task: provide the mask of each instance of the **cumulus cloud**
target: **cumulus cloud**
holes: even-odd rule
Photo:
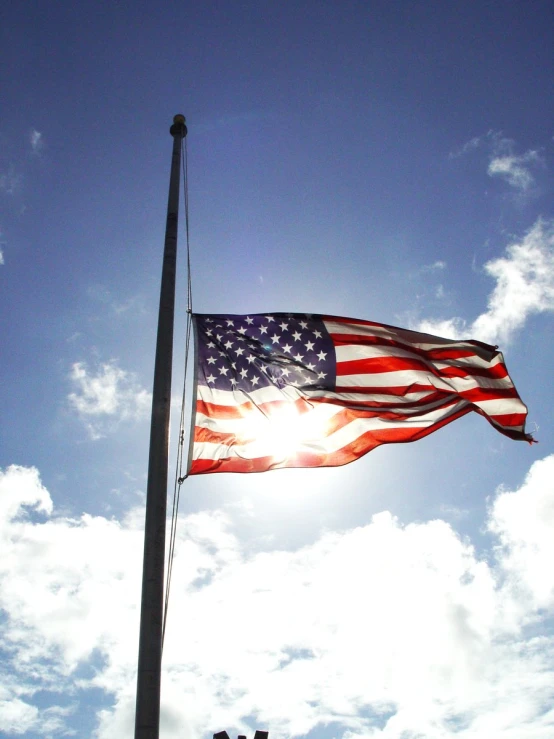
[[[70,375],[70,379],[76,389],[68,395],[69,404],[84,422],[93,438],[99,438],[122,421],[137,420],[147,415],[151,404],[151,394],[139,385],[134,374],[121,369],[114,360],[104,363],[95,371],[90,371],[84,362],[73,363]]]
[[[519,490],[499,489],[490,506],[487,524],[495,546],[482,554],[443,520],[404,525],[386,511],[373,517],[369,524],[339,533],[328,533],[297,551],[249,551],[234,534],[231,523],[222,512],[205,512],[181,518],[164,657],[162,728],[165,739],[199,736],[224,728],[251,734],[253,726],[270,728],[273,737],[300,736],[334,722],[336,736],[386,738],[405,736],[536,739],[553,735],[554,637],[547,627],[554,608],[554,574],[551,566],[554,535],[554,454],[534,464]],[[36,470],[12,466],[0,475],[0,498],[8,501],[1,510],[0,602],[6,614],[1,643],[10,645],[9,659],[13,677],[4,689],[7,715],[20,716],[27,726],[37,726],[47,706],[61,710],[58,691],[81,701],[92,686],[112,696],[112,705],[97,712],[99,739],[132,734],[142,538],[142,512],[132,511],[121,523],[86,514],[74,519],[56,515]],[[84,679],[81,667],[94,660],[95,669]],[[71,729],[71,715],[54,714]]]
[[[422,331],[453,338],[474,338],[489,343],[507,345],[531,315],[554,311],[554,222],[539,219],[522,239],[515,241],[506,248],[504,255],[485,264],[484,271],[494,279],[496,284],[489,296],[487,310],[470,323],[460,318],[452,318],[444,320],[424,320],[419,322],[417,328]]]

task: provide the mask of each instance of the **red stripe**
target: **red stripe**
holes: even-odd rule
[[[388,395],[401,397],[412,392],[433,392],[437,389],[429,384],[423,384],[419,382],[414,384],[399,386],[343,386],[337,385],[335,391],[346,395],[351,394],[365,394],[369,396],[373,394],[378,395]]]
[[[474,345],[479,348],[479,352],[464,348],[443,347],[428,349],[418,348],[411,342],[386,337],[366,335],[332,333],[330,336],[335,346],[378,346],[398,348],[432,361],[444,361],[448,358],[456,359],[459,352],[459,358],[468,358],[474,356],[482,357],[484,347],[486,355],[485,361],[491,361],[499,352],[494,348],[487,345],[479,345],[479,342],[463,342]],[[449,353],[454,356],[449,357]]]
[[[440,404],[440,402],[446,398],[450,398],[452,394],[440,391],[428,392],[422,399],[411,401],[404,400],[398,396],[395,402],[389,402],[370,400],[354,400],[347,398],[342,399],[340,396],[318,397],[312,399],[312,402],[327,403],[352,408],[353,410],[370,408],[387,410],[402,409],[408,411],[430,405],[434,403]],[[412,392],[412,387],[410,387],[408,392]]]
[[[496,424],[501,425],[504,429],[508,429],[511,427],[516,427],[523,428],[527,413],[513,413],[511,414],[491,414],[490,418],[494,420]]]
[[[341,376],[353,374],[363,374],[382,373],[409,370],[429,372],[440,377],[485,377],[495,379],[504,379],[508,374],[505,366],[501,363],[486,368],[474,367],[467,368],[462,365],[455,365],[444,367],[438,367],[427,360],[407,357],[385,356],[381,357],[368,358],[337,362],[336,372],[337,376]]]
[[[201,426],[195,426],[194,433],[194,441],[199,443],[203,442],[223,445],[227,447],[230,447],[236,444],[242,445],[254,441],[254,438],[241,437],[240,440],[235,433],[228,433],[220,432]]]
[[[368,358],[337,362],[336,371],[337,376],[341,376],[355,374],[360,375],[364,374],[383,373],[406,370],[429,371],[438,374],[437,370],[428,363],[416,358],[411,358],[391,356],[383,356],[385,357]]]
[[[245,417],[252,413],[259,412],[269,415],[274,411],[280,409],[284,406],[290,407],[294,406],[298,415],[311,411],[311,404],[303,398],[298,398],[297,400],[291,401],[287,399],[277,401],[268,401],[257,405],[249,401],[238,405],[233,406],[211,403],[198,399],[196,407],[198,413],[201,413],[209,417],[227,419],[240,419]]]
[[[402,428],[375,430],[366,432],[349,444],[333,453],[325,454],[305,453],[293,455],[283,461],[277,461],[271,456],[262,457],[250,460],[236,458],[216,460],[202,459],[193,461],[191,467],[190,474],[199,474],[221,472],[262,472],[272,469],[296,467],[314,467],[341,466],[349,463],[359,458],[381,444],[392,443],[405,443],[415,441],[424,437],[441,427],[461,417],[471,410],[468,406],[429,427],[423,428]]]

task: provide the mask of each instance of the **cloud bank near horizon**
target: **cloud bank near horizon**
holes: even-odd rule
[[[554,725],[554,634],[544,635],[554,608],[554,454],[534,463],[519,490],[497,489],[485,524],[492,539],[488,550],[480,552],[442,519],[405,525],[385,510],[367,524],[347,531],[323,534],[315,542],[294,551],[248,551],[234,534],[232,524],[221,510],[181,517],[164,658],[163,736],[175,739],[233,727],[250,734],[253,719],[276,737],[301,735],[334,721],[347,738],[413,735],[490,739],[492,735],[534,739],[550,736]],[[12,466],[0,474],[0,532],[3,556],[0,562],[0,601],[6,617],[2,627],[2,646],[8,658],[0,679],[0,723],[6,731],[45,734],[45,725],[70,729],[72,709],[93,688],[101,688],[114,704],[97,712],[99,739],[132,734],[142,545],[143,509],[132,509],[121,522],[87,514],[74,518],[58,515],[36,469]]]

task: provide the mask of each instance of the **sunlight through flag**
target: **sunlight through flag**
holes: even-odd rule
[[[346,465],[381,444],[415,441],[473,410],[485,417],[497,430],[514,439],[533,441],[525,431],[526,410],[507,372],[501,352],[497,348],[474,340],[452,340],[364,320],[307,314],[275,313],[243,315],[193,315],[197,356],[189,474],[221,472],[258,472],[278,468]]]

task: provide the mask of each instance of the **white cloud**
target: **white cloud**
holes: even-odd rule
[[[504,180],[513,187],[523,192],[527,192],[535,182],[534,178],[531,171],[531,167],[542,161],[537,151],[531,150],[522,155],[509,154],[505,155],[494,156],[490,161],[487,172],[492,177],[497,176]]]
[[[482,141],[482,137],[475,137],[465,143],[462,147],[454,151],[449,153],[449,159],[455,159],[460,157],[467,153],[476,149],[481,145]]]
[[[115,298],[108,288],[100,284],[94,284],[88,288],[87,293],[90,298],[109,306],[118,315],[129,313],[133,315],[146,314],[143,297],[139,294],[130,297],[122,301]]]
[[[438,271],[446,269],[447,263],[442,260],[438,260],[433,263],[426,265],[424,265],[421,269],[422,272]]]
[[[548,632],[548,619],[554,609],[554,571],[551,566],[554,536],[554,454],[534,464],[520,490],[499,490],[490,507],[488,526],[499,546],[481,555],[446,522],[438,520],[404,526],[387,511],[374,517],[369,524],[344,532],[325,534],[312,544],[295,551],[249,552],[233,533],[230,523],[221,512],[203,512],[180,520],[164,661],[162,724],[165,739],[199,736],[224,728],[252,734],[245,721],[270,730],[273,737],[300,735],[336,721],[336,736],[393,739],[402,736],[535,739],[551,737],[554,724],[554,635]],[[76,700],[92,685],[113,695],[113,707],[98,712],[98,739],[132,735],[142,535],[142,511],[133,511],[122,523],[88,515],[75,519],[53,515],[51,501],[35,470],[13,466],[0,475],[0,498],[8,501],[1,511],[0,601],[6,615],[1,643],[10,645],[11,686],[6,687],[7,710],[36,722],[34,690],[44,689],[55,709],[58,700],[54,688]],[[92,678],[77,677],[77,668],[95,658]]]
[[[44,146],[44,139],[42,133],[36,130],[37,129],[32,129],[29,136],[32,152],[38,155],[42,150]]]
[[[544,162],[537,150],[529,150],[522,154],[517,154],[515,150],[515,141],[505,136],[500,132],[489,131],[486,138],[490,141],[491,153],[487,172],[489,176],[501,178],[522,194],[528,194],[535,182],[532,170],[539,165],[544,166]]]
[[[0,250],[0,265],[3,265],[5,262],[3,253],[1,249]]]
[[[76,390],[68,395],[70,405],[85,423],[92,437],[98,438],[122,421],[137,420],[146,416],[151,404],[151,394],[139,385],[134,375],[120,368],[115,361],[104,363],[94,372],[90,371],[84,362],[73,363],[70,378]]]
[[[22,182],[23,178],[21,173],[11,164],[6,171],[0,173],[0,192],[10,195],[13,195],[21,189]]]
[[[490,130],[486,135],[472,138],[461,147],[449,154],[449,159],[456,159],[481,147],[489,152],[489,162],[487,170],[488,176],[501,178],[522,194],[528,194],[535,182],[532,170],[538,166],[544,166],[544,161],[537,150],[530,149],[522,154],[516,153],[514,140],[504,136],[502,132]]]
[[[554,468],[553,457],[548,457],[533,465],[522,487],[514,493],[503,489],[492,505],[489,529],[498,537],[500,544],[498,558],[501,568],[507,575],[510,585],[515,591],[510,594],[513,600],[524,598],[529,599],[534,609],[551,609],[554,602],[554,579],[551,572],[554,559],[554,495],[545,494],[552,486]]]
[[[484,267],[485,272],[495,279],[496,284],[489,296],[487,310],[469,324],[461,318],[453,318],[445,320],[424,320],[418,323],[417,330],[453,338],[473,338],[489,343],[507,345],[517,331],[521,329],[531,315],[554,311],[554,222],[539,219],[522,239],[514,242],[506,248],[504,256],[487,262]]]
[[[39,712],[37,708],[23,701],[16,697],[9,697],[5,696],[0,702],[0,722],[3,732],[14,734],[23,734],[34,728],[36,728],[39,722]]]

